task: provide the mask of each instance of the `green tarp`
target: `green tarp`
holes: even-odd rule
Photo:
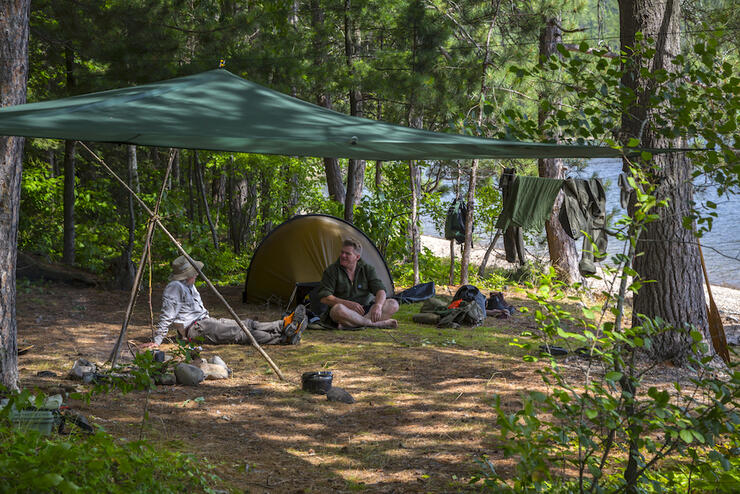
[[[387,160],[428,159],[522,158],[573,157],[591,158],[620,156],[620,152],[609,147],[565,145],[496,140],[420,130],[342,114],[274,91],[220,69],[161,82],[0,109],[0,135],[10,135],[196,149],[302,156]]]

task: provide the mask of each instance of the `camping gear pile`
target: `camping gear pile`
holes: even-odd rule
[[[441,297],[432,297],[425,301],[421,308],[419,313],[412,316],[414,322],[422,324],[431,324],[441,328],[457,328],[461,326],[475,327],[481,325],[488,314],[498,317],[507,318],[516,311],[516,308],[506,302],[501,292],[491,292],[489,300],[482,294],[478,288],[473,285],[463,285],[457,291],[450,302]]]
[[[15,399],[0,399],[0,412],[9,407],[8,417],[15,428],[26,430],[34,430],[43,435],[50,435],[54,430],[61,434],[69,433],[74,430],[90,434],[95,431],[85,417],[63,404],[62,394],[56,394],[38,400],[32,395],[25,398]],[[75,429],[69,428],[66,424],[75,425]]]

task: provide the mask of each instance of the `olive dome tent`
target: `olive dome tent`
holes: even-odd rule
[[[295,216],[276,227],[262,241],[253,255],[247,273],[243,295],[243,302],[256,303],[278,298],[283,302],[289,301],[297,283],[320,282],[324,269],[338,259],[344,238],[351,237],[359,241],[362,246],[362,259],[374,267],[389,296],[394,295],[394,284],[389,270],[383,257],[373,243],[363,232],[344,220],[328,215],[311,214]]]

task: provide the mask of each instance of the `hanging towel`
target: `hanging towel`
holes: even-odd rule
[[[504,201],[503,210],[495,226],[503,230],[512,224],[527,229],[541,231],[552,213],[552,208],[564,181],[560,179],[556,179],[527,176],[516,176],[511,186],[509,195]]]

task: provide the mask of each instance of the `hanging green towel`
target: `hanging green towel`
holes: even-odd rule
[[[496,228],[505,229],[512,224],[528,229],[540,231],[544,228],[545,223],[551,216],[553,205],[564,181],[565,180],[527,176],[517,176],[511,186],[511,191],[503,205],[503,210],[496,223]]]

